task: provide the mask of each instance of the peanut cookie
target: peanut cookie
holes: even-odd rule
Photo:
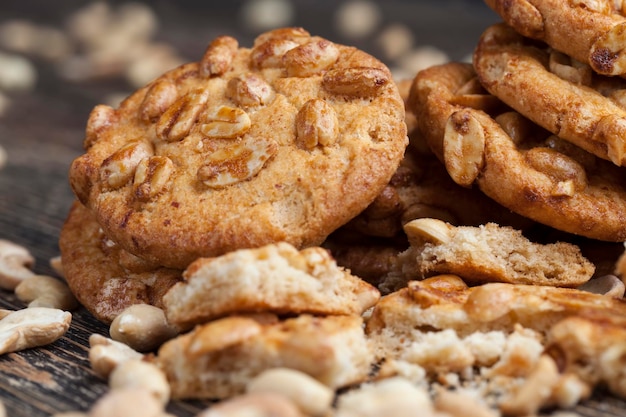
[[[399,288],[412,279],[422,279],[429,276],[441,274],[456,274],[472,285],[493,282],[534,285],[548,285],[560,287],[576,287],[587,282],[594,274],[594,265],[582,255],[578,246],[565,242],[542,244],[532,242],[522,235],[521,231],[505,226],[489,223],[477,227],[465,226],[455,226],[437,219],[422,218],[406,223],[405,230],[411,243],[410,248],[399,256],[397,263],[384,280],[382,287],[389,288]]]
[[[399,167],[389,183],[369,207],[349,222],[330,235],[323,244],[332,254],[339,264],[349,269],[355,274],[369,282],[376,284],[388,273],[399,253],[407,249],[409,245],[402,227],[409,221],[419,218],[437,218],[456,225],[469,225],[476,226],[490,221],[511,226],[523,230],[533,227],[536,223],[509,210],[488,197],[479,190],[460,186],[451,179],[442,162],[427,148],[427,144],[416,144],[425,140],[415,135],[410,137],[410,144]]]
[[[514,212],[561,231],[594,239],[615,242],[626,241],[626,188],[624,184],[624,170],[548,132],[509,108],[493,95],[488,94],[478,81],[472,65],[457,62],[429,68],[420,72],[414,80],[408,105],[419,110],[419,129],[456,184],[469,187],[476,184],[483,193]]]
[[[250,380],[265,370],[278,367],[284,367],[302,371],[332,388],[337,388],[364,381],[367,377],[372,363],[372,355],[366,342],[361,318],[357,316],[338,316],[318,317],[302,315],[282,321],[267,316],[260,319],[242,316],[232,316],[200,325],[190,332],[177,337],[162,345],[155,360],[165,373],[171,386],[173,398],[223,398],[242,393]]]
[[[593,386],[600,384],[607,386],[612,393],[626,399],[626,365],[624,355],[626,351],[626,321],[623,316],[612,315],[608,316],[603,315],[598,317],[569,317],[555,324],[548,333],[546,350],[556,361],[564,372],[572,372],[580,375],[584,381]]]
[[[469,288],[460,277],[453,275],[440,275],[420,281],[410,281],[408,286],[384,297],[374,308],[366,324],[366,332],[378,359],[409,361],[433,370],[460,371],[470,365],[492,366],[506,350],[506,339],[523,328],[527,338],[525,345],[535,350],[533,356],[537,357],[554,336],[550,334],[555,326],[563,320],[574,317],[601,322],[601,318],[623,326],[626,304],[621,300],[576,289],[503,283],[491,283]]]
[[[193,262],[183,273],[184,281],[172,287],[163,299],[168,321],[185,327],[228,315],[245,313],[266,312],[281,314],[296,314],[307,313],[319,315],[360,315],[378,301],[380,295],[377,289],[337,265],[327,250],[319,247],[310,247],[299,251],[284,241],[253,249],[243,249],[213,258],[201,258]]]
[[[355,48],[334,43],[297,28],[283,28],[259,35],[251,48],[240,47],[235,38],[224,36],[212,41],[201,60],[170,71],[130,96],[116,109],[101,105],[94,108],[87,124],[85,143],[86,152],[72,163],[69,179],[77,197],[94,212],[107,235],[131,253],[166,266],[184,269],[196,258],[220,255],[229,251],[285,241],[299,248],[320,244],[330,233],[366,208],[386,185],[399,164],[407,143],[403,102],[386,66],[375,58]]]
[[[516,324],[533,329],[545,335],[554,324],[564,318],[572,316],[588,317],[594,319],[601,317],[615,317],[623,323],[626,312],[626,304],[623,300],[574,288],[562,288],[550,286],[502,283],[491,283],[470,287],[459,276],[451,274],[443,274],[420,281],[410,281],[407,286],[384,297],[377,303],[367,324],[368,331],[392,325],[407,329],[416,327],[440,329],[453,329],[465,335],[475,331],[494,330],[511,332]]]
[[[123,250],[106,236],[90,212],[78,202],[74,202],[60,233],[59,244],[65,279],[68,285],[80,303],[98,319],[108,324],[128,306],[141,303],[162,307],[162,297],[170,287],[181,280],[182,271],[153,265]]]
[[[506,23],[524,36],[545,42],[555,49],[591,66],[595,72],[608,75],[626,74],[626,26],[625,7],[621,1],[521,0],[486,0],[486,4],[499,14]]]
[[[468,388],[476,392],[504,415],[531,415],[540,408],[551,406],[570,407],[589,397],[595,388],[606,382],[617,395],[623,395],[623,350],[626,304],[614,298],[569,288],[493,283],[469,287],[456,275],[442,275],[419,281],[410,281],[408,286],[381,299],[366,322],[366,332],[383,376],[393,374],[408,375],[425,375],[428,381],[447,382],[461,390]],[[543,385],[545,378],[550,378],[549,384]],[[601,335],[604,328],[607,332],[606,338]]]
[[[626,80],[619,78],[609,78],[594,74],[589,67],[572,61],[566,56],[539,46],[518,34],[504,23],[489,27],[484,31],[474,52],[474,67],[481,83],[489,92],[531,120],[554,134],[599,157],[611,161],[619,166],[626,165],[626,110],[619,101],[626,92]]]
[[[489,221],[523,228],[532,226],[531,221],[513,213],[478,190],[461,186],[453,181],[447,172],[443,163],[428,149],[417,151],[425,146],[416,142],[427,142],[416,134],[410,138],[410,143],[398,168],[385,188],[367,208],[344,226],[367,235],[383,237],[395,237],[403,233],[402,228],[408,222],[414,219],[427,217],[440,219],[456,225],[479,225]]]

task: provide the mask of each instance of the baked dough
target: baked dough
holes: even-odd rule
[[[79,200],[92,210],[107,235],[131,253],[161,265],[183,269],[199,257],[217,256],[234,250],[285,241],[299,248],[318,245],[333,231],[367,207],[389,181],[398,166],[407,143],[403,101],[387,67],[377,59],[353,47],[336,44],[297,28],[282,28],[259,35],[251,48],[240,47],[234,38],[222,35],[211,43],[201,60],[172,70],[131,95],[116,109],[101,105],[94,107],[87,125],[85,143],[86,153],[74,160],[70,170],[70,183]]]

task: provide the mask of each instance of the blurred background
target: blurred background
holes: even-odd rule
[[[356,46],[371,53],[388,64],[397,78],[410,78],[422,67],[448,60],[468,60],[478,36],[486,26],[500,19],[480,0],[433,0],[429,1],[393,0],[353,0],[335,1],[289,0],[187,1],[162,0],[146,2],[124,0],[106,1],[65,0],[59,3],[46,0],[23,0],[0,3],[0,116],[10,111],[12,101],[36,90],[39,94],[60,96],[79,106],[77,111],[84,116],[96,102],[116,103],[121,98],[163,72],[183,62],[199,59],[210,40],[222,34],[235,36],[242,46],[250,46],[255,36],[268,29],[284,26],[302,26],[310,32],[337,42]]]

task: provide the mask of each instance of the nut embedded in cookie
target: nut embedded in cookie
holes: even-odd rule
[[[408,103],[418,117],[419,132],[427,139],[430,148],[445,165],[454,180],[465,184],[470,180],[488,197],[516,213],[558,230],[598,240],[617,242],[626,241],[626,192],[623,169],[545,130],[518,113],[513,112],[479,83],[473,65],[453,62],[424,70],[417,74],[412,86]],[[479,137],[479,146],[474,146],[476,124],[483,128],[485,142]],[[474,150],[471,161],[464,158],[464,149]],[[585,139],[600,149],[607,149],[602,143]],[[551,112],[537,105],[535,110],[545,115]],[[576,123],[563,117],[559,119],[561,125]],[[599,95],[603,103],[610,100],[588,89],[587,93]],[[536,95],[549,99],[546,89]],[[519,75],[512,72],[508,80]],[[519,82],[528,84],[522,77]]]
[[[403,101],[387,67],[376,58],[354,47],[341,45],[311,34],[300,28],[281,28],[258,35],[251,48],[241,47],[235,39],[224,35],[211,43],[201,59],[169,71],[129,96],[117,109],[98,105],[89,117],[84,154],[72,161],[69,181],[78,199],[94,213],[105,234],[128,252],[159,265],[183,270],[196,258],[218,256],[237,249],[252,248],[283,241],[300,248],[319,245],[333,231],[366,208],[383,189],[398,166],[408,141]]]
[[[588,281],[595,271],[594,265],[582,255],[578,246],[565,242],[542,244],[533,242],[522,235],[521,231],[505,226],[489,223],[477,227],[465,226],[454,226],[441,220],[422,218],[407,223],[404,227],[411,244],[410,248],[401,254],[397,265],[393,267],[383,283],[384,287],[398,288],[411,279],[418,279],[439,274],[454,274],[460,276],[467,282],[474,285],[490,282],[502,282],[515,284],[548,285],[559,287],[576,287]]]

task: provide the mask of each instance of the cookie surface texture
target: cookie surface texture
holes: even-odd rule
[[[103,105],[94,107],[87,124],[85,143],[86,153],[73,161],[69,180],[78,198],[93,211],[108,236],[130,252],[169,267],[184,268],[198,257],[219,255],[236,249],[257,247],[284,240],[299,248],[320,244],[328,234],[363,210],[379,194],[399,164],[407,143],[403,102],[385,64],[355,48],[334,43],[295,28],[283,28],[259,35],[251,48],[240,47],[234,38],[220,36],[210,44],[201,60],[170,71],[128,97],[117,110]]]
[[[109,323],[126,308],[135,304],[148,304],[162,308],[162,297],[174,284],[182,280],[182,271],[158,266],[147,262],[125,251],[106,237],[90,212],[78,202],[74,202],[61,231],[59,242],[64,273],[67,284],[76,297],[96,318],[105,323]]]
[[[172,398],[223,398],[243,393],[248,382],[263,371],[271,368],[284,367],[301,371],[330,387],[337,388],[367,380],[373,358],[364,334],[362,318],[355,316],[338,316],[318,317],[302,315],[281,321],[266,318],[261,322],[246,316],[230,316],[197,326],[190,332],[179,336],[162,345],[155,360],[165,373],[172,389]]]
[[[618,242],[626,240],[626,192],[623,168],[596,156],[547,131],[502,103],[497,97],[486,92],[478,80],[471,64],[454,62],[421,71],[416,77],[412,87],[409,105],[420,110],[418,119],[419,129],[438,158],[443,161],[449,174],[456,183],[468,187],[477,185],[483,193],[514,212],[556,229],[577,235],[599,240]]]
[[[626,88],[626,82],[619,77],[609,78],[593,73],[589,67],[571,60],[568,56],[540,47],[521,36],[505,25],[499,24],[487,28],[481,37],[474,53],[474,67],[482,85],[491,93],[523,115],[552,133],[603,159],[609,160],[620,167],[626,165],[626,110],[621,99]]]
[[[590,280],[595,271],[594,265],[582,255],[580,249],[575,245],[565,242],[541,244],[528,240],[520,231],[507,226],[500,226],[494,223],[488,223],[476,227],[466,226],[455,226],[437,219],[422,218],[411,221],[404,226],[411,242],[411,248],[401,256],[415,256],[414,279],[440,274],[455,274],[461,276],[466,282],[475,285],[491,282],[502,282],[514,284],[541,285],[549,285],[559,287],[576,287]],[[402,270],[408,272],[404,264]]]
[[[380,294],[376,288],[338,266],[327,250],[319,247],[310,247],[299,251],[284,241],[259,248],[238,250],[216,258],[201,258],[193,262],[183,273],[184,281],[172,288],[164,298],[165,311],[169,322],[187,326],[238,313],[270,312],[280,314],[295,314],[308,313],[318,315],[360,315],[378,301]]]
[[[624,52],[626,45],[626,19],[622,2],[601,1],[536,0],[486,0],[485,3],[498,13],[507,24],[524,36],[543,41],[555,49],[567,54],[581,62],[588,64],[599,74],[618,75],[626,73],[626,56]]]

